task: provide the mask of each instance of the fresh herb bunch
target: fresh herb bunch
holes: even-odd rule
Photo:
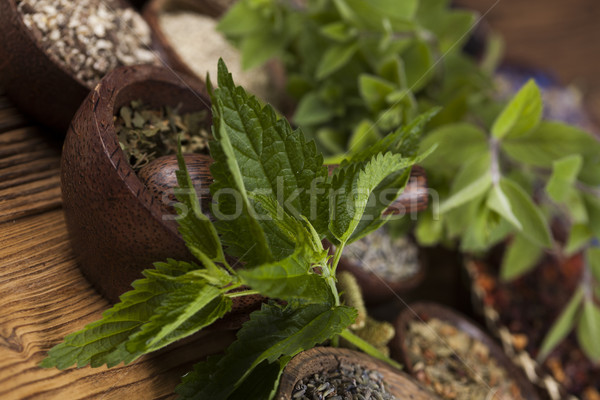
[[[461,51],[475,22],[475,14],[470,11],[449,8],[447,0],[239,0],[220,21],[219,29],[240,48],[244,66],[251,67],[262,64],[273,57],[283,61],[288,79],[288,91],[298,102],[293,121],[316,140],[328,154],[336,156],[330,162],[338,162],[349,154],[340,155],[348,150],[352,153],[367,147],[385,135],[410,122],[417,115],[437,105],[444,105],[443,109],[429,125],[460,121],[486,103],[492,88],[490,75],[498,46],[489,46],[494,56],[479,64]]]
[[[502,260],[500,277],[506,280],[513,279],[535,268],[545,251],[568,255],[583,251],[586,262],[580,288],[541,346],[540,359],[544,358],[576,326],[580,346],[591,360],[600,361],[600,308],[597,302],[600,297],[600,251],[590,245],[593,239],[600,237],[600,161],[600,143],[591,135],[577,128],[562,123],[542,120],[543,105],[540,91],[534,81],[529,81],[493,120],[477,124],[465,122],[444,125],[428,133],[421,143],[424,149],[432,143],[438,144],[438,150],[421,164],[427,169],[430,186],[437,190],[441,201],[439,210],[427,211],[418,222],[416,233],[421,244],[430,245],[440,242],[458,242],[462,251],[469,253],[483,252],[495,245],[510,238]],[[550,227],[555,219],[569,227],[570,234],[564,246],[552,238]]]
[[[216,219],[214,224],[203,214],[180,151],[177,178],[182,191],[178,195],[179,230],[196,262],[185,262],[168,259],[143,272],[144,278],[133,282],[133,290],[122,295],[118,304],[103,313],[103,318],[66,337],[64,342],[51,349],[41,366],[64,368],[74,365],[113,366],[122,362],[129,363],[139,357],[201,330],[226,315],[236,297],[259,293],[285,303],[271,302],[254,312],[238,333],[237,339],[223,354],[196,365],[194,371],[185,376],[177,391],[185,399],[273,398],[280,375],[287,362],[296,354],[319,344],[341,337],[369,354],[395,364],[373,347],[348,330],[357,316],[356,309],[341,304],[336,285],[336,269],[344,246],[384,224],[383,212],[404,187],[412,165],[424,156],[403,157],[399,150],[414,154],[415,137],[430,116],[426,116],[376,143],[372,149],[356,155],[353,162],[344,163],[330,176],[314,143],[306,141],[300,130],[294,130],[268,105],[263,107],[240,87],[236,87],[224,63],[219,61],[218,89],[209,88],[213,105],[213,141],[209,147],[215,162],[211,169],[214,179],[211,189],[215,201],[211,210]],[[328,255],[321,242],[326,237],[338,245],[334,256]],[[246,265],[237,271],[226,259],[226,253]]]

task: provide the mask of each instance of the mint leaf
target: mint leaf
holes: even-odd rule
[[[222,400],[227,399],[260,364],[266,362],[273,363],[283,356],[291,356],[310,348],[340,333],[356,319],[356,311],[348,306],[333,307],[321,304],[306,305],[300,308],[284,307],[264,304],[261,310],[252,313],[249,321],[245,323],[237,335],[238,339],[228,348],[225,355],[216,363],[212,362],[210,366],[210,380],[205,378],[201,387],[194,385],[195,373],[187,375],[176,391],[181,395],[186,394],[183,399],[203,399]],[[201,365],[194,370],[206,373],[209,369]],[[188,390],[191,384],[197,391]]]
[[[171,293],[183,285],[176,278],[184,275],[195,265],[187,263],[180,263],[169,259],[167,263],[155,263],[156,271],[148,270],[143,272],[145,278],[137,280],[132,284],[134,289],[122,295],[119,302],[102,314],[102,319],[87,325],[84,329],[66,336],[64,342],[51,349],[41,365],[46,368],[55,366],[61,370],[75,364],[80,367],[90,364],[93,368],[106,364],[109,368],[122,362],[129,363],[138,357],[142,353],[131,353],[126,350],[125,345],[129,337],[140,330],[142,326],[154,316],[156,310]]]
[[[580,309],[581,303],[583,299],[583,290],[578,289],[552,326],[541,344],[537,359],[542,362],[552,351],[569,333],[574,328],[576,321],[578,312]]]
[[[548,122],[544,121],[536,128],[524,135],[517,137],[509,137],[502,141],[501,146],[505,153],[519,163],[540,167],[551,168],[556,161],[570,155],[581,155],[584,160],[579,179],[591,185],[600,185],[600,175],[599,171],[600,159],[600,142],[587,133],[575,127],[556,122]]]
[[[146,353],[157,350],[169,344],[194,333],[211,324],[226,314],[232,308],[232,302],[230,298],[223,296],[229,289],[222,289],[209,285],[201,278],[196,277],[193,271],[183,276],[175,279],[185,282],[172,291],[165,297],[148,322],[142,326],[140,330],[131,336],[126,345],[127,350],[134,354],[139,353]]]
[[[458,123],[454,124],[447,124],[429,133],[421,142],[422,149],[428,148],[434,144],[438,144],[436,151],[428,158],[421,165],[429,171],[434,171],[436,175],[440,175],[447,176],[450,180],[456,173],[469,159],[488,151],[488,144],[486,135],[481,129],[474,125],[467,123]]]
[[[548,225],[541,211],[533,202],[528,194],[517,184],[507,178],[500,179],[500,186],[507,199],[509,200],[512,211],[514,215],[522,227],[520,231],[527,238],[538,245],[544,247],[550,247],[552,243],[552,239]]]
[[[500,185],[494,185],[490,191],[488,195],[487,202],[487,206],[496,212],[519,230],[519,231],[523,229],[522,225],[517,218],[513,212],[512,207],[508,198],[504,193]]]
[[[564,250],[565,254],[569,256],[576,253],[586,246],[593,236],[592,232],[587,224],[573,224],[570,230],[568,239],[565,245]]]
[[[321,59],[316,72],[316,78],[320,80],[327,78],[330,75],[334,73],[346,65],[351,59],[358,49],[358,46],[355,42],[350,44],[343,44],[332,46],[326,51]]]
[[[502,260],[501,271],[500,276],[502,280],[507,281],[514,279],[528,272],[535,267],[543,254],[543,250],[537,245],[521,235],[517,235],[508,246]]]
[[[571,155],[556,161],[553,164],[553,173],[546,186],[546,191],[553,200],[557,202],[564,202],[568,194],[576,180],[583,163],[583,158],[578,154],[576,155]]]
[[[594,236],[600,238],[600,198],[595,195],[591,193],[582,192],[581,194],[586,208],[589,221],[588,226],[592,231]]]
[[[598,281],[600,282],[600,248],[596,247],[590,247],[587,251],[587,258],[588,266],[592,272],[592,276]]]
[[[599,308],[592,299],[585,299],[583,303],[583,311],[576,330],[578,340],[581,347],[584,352],[591,361],[596,363],[600,361],[600,341],[597,339],[600,338],[600,310]]]
[[[533,80],[529,80],[520,90],[496,119],[490,131],[494,137],[501,139],[508,137],[514,138],[519,137],[536,127],[540,122],[542,116],[543,106],[540,90]]]
[[[490,171],[490,163],[491,161],[489,152],[481,155],[466,162],[459,172],[454,180],[449,197],[440,204],[440,213],[445,213],[470,201],[482,194],[487,192],[492,185],[492,179]]]
[[[199,201],[197,197],[195,189],[190,177],[183,157],[181,153],[181,145],[179,145],[179,151],[177,155],[179,170],[175,171],[180,191],[176,189],[176,196],[179,201],[185,205],[185,208],[177,207],[177,211],[179,215],[178,222],[178,229],[191,253],[199,259],[202,260],[205,256],[212,260],[219,262],[224,262],[225,260],[219,237],[214,226],[207,216],[202,213]]]

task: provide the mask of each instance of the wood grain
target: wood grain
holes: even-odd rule
[[[157,399],[174,398],[173,391],[181,376],[206,355],[220,351],[234,339],[232,331],[207,333],[176,344],[158,353],[142,358],[128,366],[121,366],[111,369],[74,368],[63,371],[38,368],[38,364],[50,348],[61,341],[64,336],[99,318],[109,304],[92,288],[81,274],[70,245],[61,205],[59,171],[60,153],[56,146],[44,139],[47,133],[31,126],[7,104],[4,98],[0,95],[0,127],[10,127],[0,130],[0,295],[3,301],[0,310],[0,399],[122,399],[128,397],[135,399]]]

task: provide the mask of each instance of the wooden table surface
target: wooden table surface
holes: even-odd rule
[[[47,140],[48,134],[20,115],[0,93],[0,297],[3,302],[0,311],[0,399],[124,399],[158,399],[174,397],[172,392],[181,375],[205,353],[218,350],[232,340],[232,334],[214,334],[170,347],[159,353],[144,357],[128,366],[121,366],[110,370],[85,368],[61,371],[36,367],[47,350],[59,342],[65,334],[81,328],[87,323],[97,319],[108,304],[90,286],[80,273],[70,247],[61,205],[59,174],[60,145]],[[555,71],[563,83],[575,82],[584,90],[596,116],[600,121],[600,18],[600,4],[595,0],[526,0],[461,0],[460,2],[485,12],[496,2],[486,19],[507,38],[508,59],[532,65],[544,66]]]
[[[0,94],[0,298],[2,302],[0,309],[0,399],[125,399],[152,399],[173,398],[173,389],[185,372],[204,355],[221,350],[234,338],[233,333],[227,332],[198,337],[184,344],[176,344],[159,353],[144,357],[129,365],[110,369],[74,368],[63,371],[39,368],[37,364],[42,360],[47,350],[61,341],[64,336],[99,318],[108,304],[88,283],[78,270],[75,258],[71,250],[61,204],[59,171],[61,146],[46,139],[49,133],[28,123]]]

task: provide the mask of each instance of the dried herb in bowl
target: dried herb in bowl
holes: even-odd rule
[[[203,111],[187,113],[179,113],[180,106],[174,108],[167,106],[153,108],[138,100],[120,108],[119,113],[115,118],[115,128],[121,147],[126,154],[131,166],[137,171],[158,157],[177,153],[178,140],[181,140],[183,153],[207,153],[208,142],[211,138],[207,123],[207,112]]]
[[[428,322],[414,321],[409,322],[409,333],[406,338],[409,355],[412,362],[414,375],[422,382],[430,387],[439,395],[447,399],[470,399],[519,400],[524,399],[516,383],[510,378],[508,373],[490,354],[489,348],[483,343],[464,332],[460,331],[454,326],[432,317]]]

